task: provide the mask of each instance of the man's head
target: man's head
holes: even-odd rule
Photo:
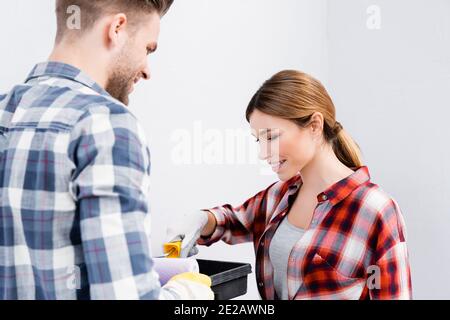
[[[73,47],[80,51],[88,52],[94,55],[84,58],[99,62],[95,66],[98,73],[103,73],[105,77],[104,87],[115,98],[127,105],[129,101],[128,96],[133,89],[134,84],[141,79],[150,79],[150,74],[147,59],[148,54],[156,50],[159,34],[160,18],[167,12],[174,0],[56,0],[57,33],[55,42],[56,46]]]

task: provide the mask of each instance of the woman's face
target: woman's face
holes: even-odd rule
[[[292,121],[269,115],[257,110],[250,115],[250,125],[252,129],[252,133],[256,138],[259,144],[259,156],[262,160],[266,160],[275,172],[277,173],[280,180],[284,181],[288,180],[298,173],[313,159],[317,149],[317,138],[310,125],[304,129],[300,127]]]

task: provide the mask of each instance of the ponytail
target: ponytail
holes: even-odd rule
[[[356,143],[346,131],[345,131],[340,123],[336,121],[332,131],[332,144],[333,150],[339,160],[345,165],[350,168],[354,168],[362,166],[362,158],[359,146]]]

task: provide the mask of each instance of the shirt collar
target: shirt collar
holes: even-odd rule
[[[109,95],[104,89],[86,74],[79,69],[71,65],[59,62],[48,61],[35,65],[34,67],[28,76],[25,82],[27,82],[32,79],[42,77],[56,77],[68,79],[77,82],[90,88],[96,92],[102,95]]]
[[[364,184],[370,181],[370,176],[368,168],[365,165],[356,169],[353,174],[337,182],[331,186],[323,192],[318,195],[318,201],[321,202],[330,201],[333,206],[338,203],[352,193],[355,189]]]
[[[362,166],[355,169],[353,174],[339,181],[332,185],[324,191],[320,193],[317,197],[318,202],[321,203],[326,201],[330,201],[332,205],[335,205],[345,198],[361,185],[365,183],[370,181],[370,174],[367,166]],[[297,175],[288,182],[289,187],[289,191],[288,191],[290,195],[296,193],[302,184],[302,181],[300,175]]]

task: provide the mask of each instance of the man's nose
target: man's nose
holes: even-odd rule
[[[148,65],[142,70],[142,78],[145,80],[149,80],[151,76],[150,71]]]

